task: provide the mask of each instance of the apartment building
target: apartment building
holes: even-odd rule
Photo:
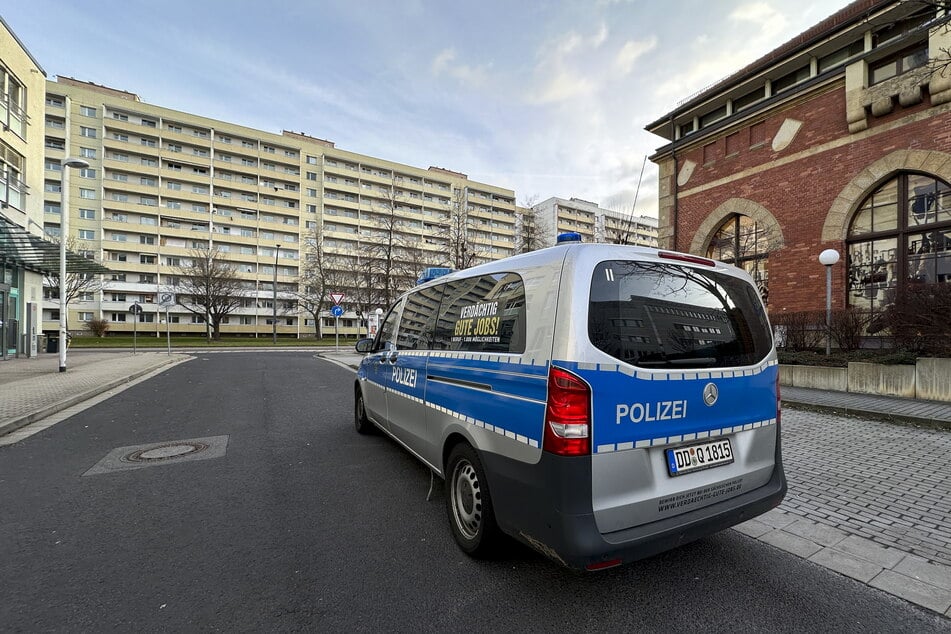
[[[651,217],[641,216],[601,208],[598,204],[573,197],[568,199],[552,197],[533,206],[535,229],[537,233],[539,245],[543,247],[555,245],[558,234],[569,232],[575,232],[580,234],[584,242],[602,242],[657,247],[657,220]]]
[[[37,125],[43,118],[43,97],[46,80],[45,72],[4,21],[0,17],[0,358],[35,351],[35,339],[32,344],[25,335],[38,328],[39,306],[42,301],[43,273],[49,270],[49,264],[58,265],[58,251],[55,246],[42,240],[43,213],[39,196],[30,195],[43,189],[43,140],[41,127]]]
[[[102,261],[111,271],[101,288],[91,290],[70,304],[70,329],[95,317],[110,321],[110,332],[132,332],[131,304],[142,307],[135,326],[139,333],[165,333],[159,295],[179,290],[183,273],[198,250],[213,249],[237,268],[246,295],[240,308],[230,315],[221,331],[226,334],[259,335],[306,336],[341,325],[340,334],[356,334],[364,314],[385,300],[367,296],[356,274],[370,271],[380,242],[392,243],[396,287],[409,287],[422,266],[452,265],[448,258],[461,238],[471,261],[498,259],[516,252],[515,194],[511,189],[472,181],[463,173],[437,167],[424,169],[341,150],[334,143],[297,132],[271,133],[145,103],[136,94],[64,77],[46,83],[42,226],[49,235],[59,233],[63,157],[82,157],[90,167],[73,171],[68,196],[70,213],[69,240],[73,248]],[[338,272],[339,288],[347,312],[340,321],[301,312],[296,297],[308,258],[319,243],[324,258]],[[174,333],[204,333],[206,319],[177,305],[168,309],[168,328]],[[55,329],[55,306],[51,301],[43,309],[44,329]]]

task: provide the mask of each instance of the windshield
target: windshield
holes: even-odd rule
[[[599,264],[594,271],[591,287],[588,327],[589,337],[597,348],[622,361],[645,368],[707,368],[751,365],[765,358],[771,349],[772,340],[765,311],[754,287],[742,280],[731,276],[684,266],[648,262],[608,261]]]

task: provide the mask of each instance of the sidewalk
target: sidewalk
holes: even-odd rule
[[[130,352],[70,351],[67,357],[67,372],[59,372],[59,354],[42,353],[36,358],[19,358],[0,362],[0,437],[31,423],[59,412],[166,366],[188,360],[189,355],[163,352],[141,352],[134,355]]]
[[[739,532],[945,616],[951,617],[951,477],[951,409],[951,404],[788,387],[783,387],[783,454],[790,489],[781,507],[735,527]],[[70,351],[66,373],[58,373],[58,355],[42,354],[37,358],[0,362],[0,445],[19,440],[15,429],[74,406],[121,385],[192,358],[188,353],[110,351]],[[362,356],[348,350],[318,352],[325,359],[353,370],[359,365]],[[201,354],[239,352],[235,349],[215,349]],[[829,414],[849,414],[855,418],[834,418]],[[891,426],[882,420],[905,423]]]

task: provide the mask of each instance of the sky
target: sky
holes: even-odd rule
[[[657,168],[646,158],[667,142],[643,129],[685,99],[737,71],[847,5],[847,0],[583,0],[572,1],[488,0],[477,2],[422,0],[204,0],[152,2],[137,0],[4,0],[1,15],[52,80],[61,75],[136,93],[144,102],[279,134],[284,128],[335,142],[337,148],[423,168],[438,166],[467,174],[471,180],[514,189],[519,205],[554,197],[587,199],[609,209],[653,216],[657,215]]]

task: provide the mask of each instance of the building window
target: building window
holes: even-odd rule
[[[95,230],[79,229],[78,234],[79,239],[84,240],[95,240]]]
[[[700,117],[700,128],[706,127],[717,121],[726,117],[728,113],[726,104]]]
[[[931,176],[917,173],[902,173],[879,187],[864,200],[852,220],[847,239],[847,296],[849,305],[872,313],[870,332],[874,334],[884,326],[883,321],[874,318],[894,302],[906,284],[951,283],[951,185]]]
[[[79,211],[79,217],[82,219],[91,220],[95,220],[95,209],[84,209],[80,208]]]
[[[925,66],[928,62],[928,44],[924,42],[869,66],[869,82],[873,85],[897,76],[915,68]]]
[[[777,79],[772,81],[772,92],[775,94],[790,88],[810,77],[810,65],[805,65]]]
[[[91,138],[97,138],[97,133],[96,129],[87,127],[81,126],[80,131],[81,136]]]
[[[843,64],[850,58],[860,54],[864,51],[864,41],[860,39],[818,59],[818,72],[820,73]]]
[[[96,178],[96,170],[92,168],[83,168],[79,170],[79,176],[85,178]]]
[[[84,116],[91,117],[96,117],[97,113],[96,108],[91,107],[87,106],[80,106],[80,114]]]
[[[91,189],[80,188],[80,197],[86,199],[95,199],[96,197],[95,191]]]
[[[706,253],[707,257],[737,266],[747,271],[753,279],[763,299],[764,303],[768,303],[768,255],[770,232],[765,226],[744,215],[734,214],[723,222],[712,238]]]
[[[80,155],[84,158],[91,158],[96,159],[96,150],[92,148],[80,147]]]
[[[765,85],[764,85],[733,100],[733,111],[738,112],[764,99],[765,97]]]

